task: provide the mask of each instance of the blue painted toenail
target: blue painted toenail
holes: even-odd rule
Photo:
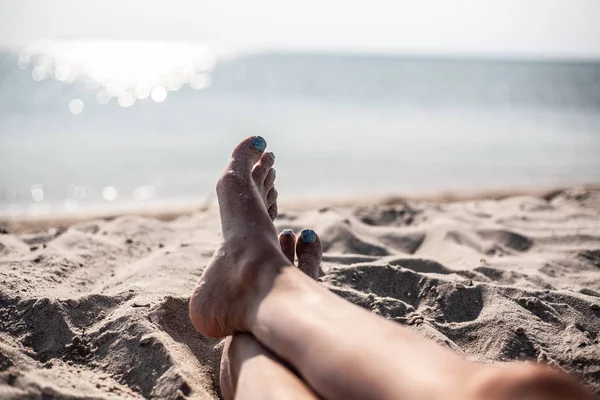
[[[294,233],[292,229],[285,229],[281,232],[285,235],[293,235]]]
[[[271,153],[268,153],[270,157],[274,160],[275,160],[275,154],[273,152],[269,152]]]
[[[266,146],[266,141],[260,136],[255,136],[252,140],[252,144],[258,151],[262,153],[265,150]]]
[[[302,242],[307,243],[312,243],[316,242],[316,232],[310,229],[306,229],[301,232],[301,236]]]

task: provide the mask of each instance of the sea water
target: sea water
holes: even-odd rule
[[[265,137],[276,156],[277,186],[282,200],[359,197],[409,193],[575,185],[600,182],[600,61],[527,61],[424,58],[401,56],[265,53],[214,56],[199,66],[192,47],[169,54],[169,44],[144,49],[154,57],[133,68],[125,50],[120,57],[106,53],[84,45],[89,59],[70,57],[70,47],[64,45],[60,53],[28,52],[13,48],[0,51],[0,217],[203,203],[212,199],[215,181],[238,140],[257,133]]]

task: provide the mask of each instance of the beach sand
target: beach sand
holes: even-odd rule
[[[321,236],[325,252],[320,283],[346,299],[432,339],[470,359],[486,363],[520,360],[550,364],[569,372],[600,395],[600,190],[571,189],[536,195],[492,196],[455,201],[390,199],[384,202],[296,208],[283,205],[276,223],[278,230],[314,228]],[[222,341],[206,338],[194,331],[188,319],[187,301],[194,286],[220,240],[219,216],[215,207],[192,213],[152,216],[126,215],[96,219],[13,222],[3,221],[0,237],[0,398],[111,399],[146,398],[175,399],[219,398],[218,369]]]

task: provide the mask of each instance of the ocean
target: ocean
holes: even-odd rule
[[[66,46],[52,52],[27,47],[0,50],[0,217],[19,217],[49,214],[192,205],[212,201],[215,181],[236,142],[254,133],[264,136],[276,157],[277,185],[282,201],[375,196],[598,183],[600,179],[600,61],[518,61],[396,56],[290,53],[252,53],[194,58],[194,47],[180,47],[170,53],[173,44],[146,45],[140,54],[152,54],[139,65],[127,50],[111,54],[111,44],[82,44],[86,52]],[[79,50],[81,57],[70,56]]]

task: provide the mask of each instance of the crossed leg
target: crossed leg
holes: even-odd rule
[[[243,333],[231,336],[226,339],[221,361],[220,376],[221,394],[225,400],[242,399],[272,399],[276,400],[285,399],[318,399],[313,391],[279,358],[263,346],[251,335]],[[319,238],[312,230],[303,231],[296,246],[294,233],[290,230],[284,230],[279,237],[280,248],[293,264],[295,249],[298,256],[298,268],[317,281],[322,257],[322,251]]]
[[[275,229],[260,191],[253,179],[253,166],[263,158],[266,144],[260,136],[243,140],[234,150],[231,161],[217,183],[217,189],[224,240],[198,282],[190,302],[190,317],[197,330],[210,337],[223,337],[238,332],[249,332],[264,346],[291,365],[317,394],[326,399],[574,399],[592,399],[592,395],[566,375],[549,369],[521,364],[506,368],[486,367],[469,362],[398,324],[382,319],[326,290],[293,266],[280,249]]]

